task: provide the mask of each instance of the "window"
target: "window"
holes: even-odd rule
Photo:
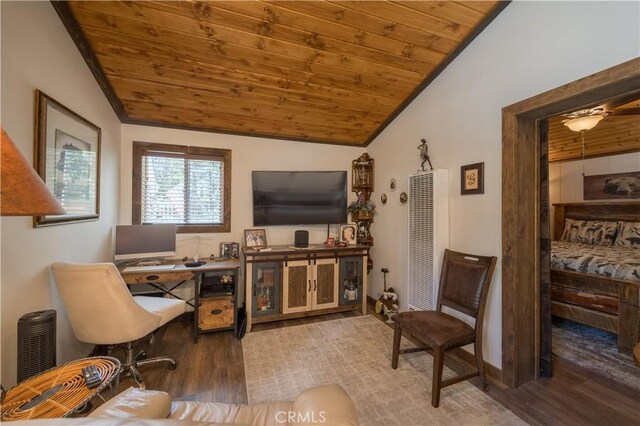
[[[231,168],[231,150],[134,142],[133,148],[133,224],[150,224],[170,223],[178,225],[178,232],[187,233],[214,232],[230,232]]]

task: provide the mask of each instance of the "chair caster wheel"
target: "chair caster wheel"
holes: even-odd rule
[[[145,359],[147,358],[147,354],[146,351],[141,351],[136,355],[135,359],[136,361]]]
[[[173,371],[174,370],[177,368],[177,364],[170,364],[169,367],[169,369]]]

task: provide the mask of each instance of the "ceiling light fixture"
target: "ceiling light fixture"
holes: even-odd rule
[[[571,130],[577,132],[581,132],[591,130],[607,115],[602,108],[594,108],[592,109],[587,109],[578,111],[565,115],[568,119],[563,121],[563,124]]]

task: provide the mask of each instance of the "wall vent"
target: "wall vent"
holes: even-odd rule
[[[439,275],[444,249],[448,247],[449,237],[448,170],[435,170],[414,175],[409,177],[408,248],[408,278],[407,299],[409,310],[431,310],[436,309]]]

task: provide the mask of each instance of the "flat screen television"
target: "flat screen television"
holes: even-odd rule
[[[347,171],[254,171],[252,175],[253,195],[253,226],[288,225],[342,224],[347,222]]]
[[[136,259],[141,259],[159,257],[168,257],[176,255],[176,224],[150,224],[148,225],[117,225],[115,231],[115,260]]]

